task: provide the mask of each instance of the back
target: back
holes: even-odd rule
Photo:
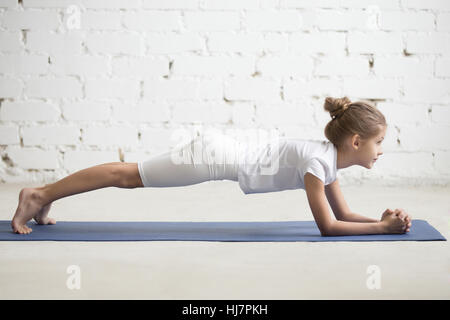
[[[241,151],[243,155],[238,171],[238,179],[240,187],[245,194],[252,193],[259,193],[279,191],[291,189],[305,188],[304,183],[304,175],[309,171],[323,181],[325,185],[329,184],[336,180],[337,170],[336,166],[337,154],[337,150],[331,142],[325,141],[311,141],[295,138],[280,137],[269,141],[265,144],[256,146],[247,145],[242,147]]]

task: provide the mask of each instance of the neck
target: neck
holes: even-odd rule
[[[350,158],[348,158],[348,152],[347,154],[343,152],[343,150],[338,149],[337,152],[337,169],[347,168],[348,167],[353,165],[354,164]]]

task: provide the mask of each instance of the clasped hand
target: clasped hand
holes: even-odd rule
[[[387,209],[382,215],[381,222],[385,227],[387,233],[404,233],[410,231],[411,223],[411,216],[402,209],[395,209],[393,212],[391,209]]]

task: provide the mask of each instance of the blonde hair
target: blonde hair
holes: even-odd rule
[[[329,112],[332,119],[325,127],[324,132],[327,139],[337,147],[341,147],[346,138],[355,134],[358,134],[363,141],[375,137],[380,131],[380,127],[386,127],[387,125],[384,115],[377,109],[368,102],[362,101],[351,102],[347,96],[341,98],[325,97],[324,109]]]

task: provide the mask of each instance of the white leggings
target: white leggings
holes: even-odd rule
[[[144,161],[138,163],[139,174],[143,183],[144,187],[173,187],[190,185],[213,180],[227,180],[238,181],[238,177],[239,157],[241,144],[231,137],[222,134],[212,133],[206,133],[192,139],[191,141],[180,146],[175,147],[171,150],[154,156]]]

